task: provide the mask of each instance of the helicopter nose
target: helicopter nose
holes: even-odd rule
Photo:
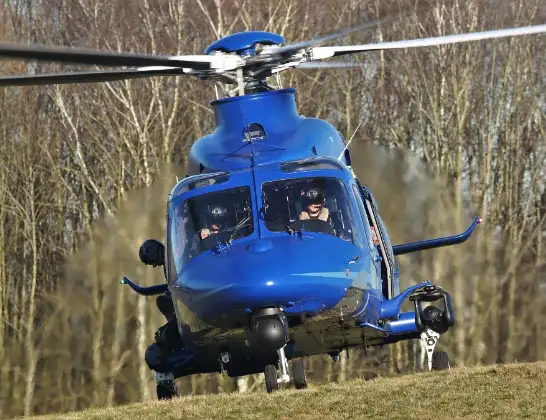
[[[232,313],[234,317],[240,318],[262,308],[274,307],[286,309],[292,313],[306,313],[313,314],[332,307],[342,298],[348,286],[345,282],[341,283],[330,277],[323,277],[318,273],[299,273],[300,275],[285,273],[272,275],[270,270],[251,265],[245,274],[231,272],[222,279],[215,280],[216,287],[207,287],[204,282],[201,287],[192,288],[192,305],[200,318],[213,324],[222,319],[227,321]]]
[[[214,325],[222,319],[227,320],[236,312],[239,317],[261,308],[272,307],[281,307],[294,314],[301,313],[313,314],[334,307],[343,297],[352,283],[352,277],[346,269],[349,260],[339,247],[332,246],[332,238],[318,238],[307,243],[292,238],[277,241],[263,240],[255,241],[249,245],[234,247],[222,255],[205,255],[193,262],[187,270],[190,281],[192,311],[201,319]],[[328,250],[328,258],[323,258],[324,250]],[[319,248],[323,255],[319,257]]]

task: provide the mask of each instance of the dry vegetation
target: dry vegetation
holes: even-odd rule
[[[96,409],[61,415],[37,417],[30,417],[29,420],[40,420],[57,419],[61,420],[128,419],[135,420],[157,418],[166,420],[201,419],[243,420],[250,419],[298,419],[309,420],[322,419],[375,419],[382,418],[397,419],[420,418],[425,415],[440,419],[478,419],[491,418],[514,419],[543,419],[546,415],[546,363],[465,368],[440,373],[424,373],[393,378],[380,378],[372,381],[356,380],[348,382],[311,387],[305,391],[288,389],[272,394],[257,393],[247,394],[184,397],[170,402],[152,402],[136,404],[107,409]]]
[[[205,104],[214,97],[210,86],[185,76],[100,84],[0,89],[0,405],[0,417],[112,406],[154,398],[153,374],[143,364],[144,351],[162,320],[152,300],[140,299],[118,282],[123,274],[147,285],[163,281],[160,273],[138,263],[138,247],[146,237],[163,237],[164,203],[176,174],[180,177],[191,142],[214,129],[214,116]],[[294,71],[284,78],[285,86],[297,87],[300,113],[332,122],[347,139],[362,120],[353,148],[357,175],[374,190],[394,243],[459,232],[476,213],[488,221],[466,245],[400,258],[402,286],[430,278],[454,293],[459,325],[439,342],[458,366],[481,363],[546,360],[545,298],[539,287],[545,276],[546,190],[546,36],[525,37],[404,51],[376,52],[351,58],[366,63],[364,70]],[[1,40],[170,54],[201,53],[214,39],[232,32],[255,29],[280,33],[290,41],[298,41],[382,16],[415,1],[339,0],[191,0],[127,1],[65,0],[17,0],[0,3]],[[429,12],[339,41],[347,44],[427,36],[540,23],[546,20],[543,0],[432,0]],[[390,374],[418,369],[418,343],[409,342],[365,354],[354,350],[336,366],[325,357],[306,360],[312,381],[344,380],[381,371]],[[180,380],[182,392],[196,394],[261,389],[260,376],[236,380],[206,375]],[[59,71],[59,65],[1,62],[0,73]],[[261,398],[268,407],[290,406],[285,395],[270,397],[244,397],[240,402]],[[347,395],[362,394],[362,406],[368,407],[366,393],[370,383],[346,388]],[[396,382],[384,382],[378,393],[396,399]],[[542,364],[537,370],[508,371],[517,376],[545,371]],[[470,392],[462,383],[445,381],[452,389]],[[529,402],[534,400],[516,387],[513,391]],[[301,408],[306,397],[326,389],[301,394]],[[401,378],[402,383],[413,384],[414,378]],[[445,391],[429,386],[440,397]],[[320,410],[320,397],[312,403]],[[214,404],[230,398],[221,395]]]

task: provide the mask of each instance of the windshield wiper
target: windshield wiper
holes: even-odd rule
[[[250,220],[250,216],[248,216],[240,222],[235,226],[236,227],[226,229],[226,231],[233,230],[228,240],[227,239],[227,244],[231,244],[237,232],[243,227],[247,225],[247,221],[248,223]]]
[[[260,213],[264,216],[261,218],[265,221],[275,221],[283,225],[288,233],[293,234],[297,233],[296,232],[289,224],[285,222],[285,220],[279,217],[274,216],[267,214],[266,213],[264,208],[263,207],[260,209]]]
[[[208,236],[204,238],[199,238],[199,231],[194,234],[191,240],[194,241],[200,240],[201,242],[209,238],[216,239],[216,245],[206,249],[215,252],[219,252],[223,249],[230,246],[236,234],[242,227],[247,226],[250,220],[250,216],[248,216],[239,222],[236,226],[223,229]],[[221,239],[226,233],[232,231],[233,231],[227,240],[223,240]]]

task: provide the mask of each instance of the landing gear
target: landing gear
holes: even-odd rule
[[[277,351],[278,352],[281,369],[281,376],[278,380],[279,383],[289,383],[291,378],[290,378],[287,359],[285,355],[284,347]]]
[[[421,340],[422,346],[421,346],[428,363],[428,370],[450,370],[450,365],[448,355],[446,352],[440,352],[434,353],[434,349],[439,339],[440,334],[434,331],[428,328],[421,333]]]
[[[308,385],[305,373],[304,365],[302,359],[297,359],[292,362],[292,372],[293,376],[291,379],[289,372],[288,362],[285,354],[284,347],[278,351],[281,374],[279,378],[277,374],[277,367],[273,365],[267,365],[264,370],[266,387],[267,392],[270,393],[276,390],[283,384],[293,382],[296,389],[302,389],[307,388]]]
[[[434,349],[441,334],[444,334],[447,330],[455,325],[455,313],[450,295],[438,286],[430,285],[415,291],[410,295],[409,300],[414,302],[415,310],[415,321],[417,329],[421,332],[422,351],[423,355],[427,360],[429,370],[450,370],[449,359],[447,353],[443,352],[434,353]],[[433,302],[441,300],[443,308],[439,308],[433,305],[423,308],[423,302]]]
[[[293,382],[296,389],[302,389],[307,388],[308,385],[306,377],[305,372],[304,364],[302,359],[297,359],[292,362]]]
[[[177,349],[184,347],[184,344],[178,332],[178,327],[172,301],[170,297],[165,295],[159,295],[156,300],[157,306],[161,313],[166,317],[167,323],[157,329],[154,338],[154,342],[146,349],[145,360],[150,369],[156,371],[166,371],[163,366]]]
[[[437,352],[433,354],[432,361],[432,369],[435,370],[450,370],[450,365],[449,358],[447,352]]]
[[[266,389],[268,393],[270,393],[279,388],[279,385],[277,377],[277,368],[273,365],[267,365],[264,372],[265,376]]]
[[[181,396],[175,382],[174,377],[171,372],[168,374],[156,373],[156,388],[157,398],[160,400],[168,400],[177,397]]]
[[[155,336],[155,342],[150,345],[147,350],[145,359],[149,368],[153,370],[161,368],[176,348],[181,346],[181,341],[178,333],[174,308],[171,298],[166,295],[159,295],[156,300],[157,307],[165,317],[168,322],[157,330]],[[162,373],[156,372],[156,392],[158,400],[168,400],[181,396],[176,385],[173,373]]]

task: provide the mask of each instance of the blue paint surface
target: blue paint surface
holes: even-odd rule
[[[212,102],[214,108],[217,126],[214,132],[195,142],[189,153],[188,171],[190,175],[202,173],[201,166],[207,172],[235,170],[263,164],[278,163],[319,156],[337,159],[343,151],[345,143],[338,131],[330,124],[323,120],[299,116],[296,108],[295,89],[290,89],[262,92],[240,97],[227,98]],[[245,141],[245,129],[252,123],[259,123],[267,134],[265,139],[251,142]],[[346,164],[345,156],[341,156],[341,163]]]
[[[283,37],[277,34],[260,31],[250,31],[246,32],[242,32],[229,35],[213,43],[205,50],[205,54],[208,54],[214,51],[220,51],[228,53],[254,52],[255,45],[258,43],[266,45],[278,45],[284,43],[285,41]]]
[[[265,252],[255,253],[251,249],[257,242],[251,238],[247,238],[231,246],[225,253],[218,255],[207,253],[195,258],[182,272],[178,282],[189,286],[191,297],[187,306],[201,319],[207,323],[219,327],[235,327],[237,322],[244,322],[247,308],[251,311],[265,307],[291,307],[289,312],[294,313],[299,309],[303,312],[328,310],[333,308],[345,295],[345,291],[352,283],[351,277],[345,274],[345,269],[348,265],[348,256],[358,252],[351,244],[339,244],[339,239],[318,234],[314,235],[308,234],[304,240],[286,234],[282,237],[271,238],[272,247]],[[298,256],[319,253],[326,247],[335,250],[327,259],[315,259],[303,260]]]

